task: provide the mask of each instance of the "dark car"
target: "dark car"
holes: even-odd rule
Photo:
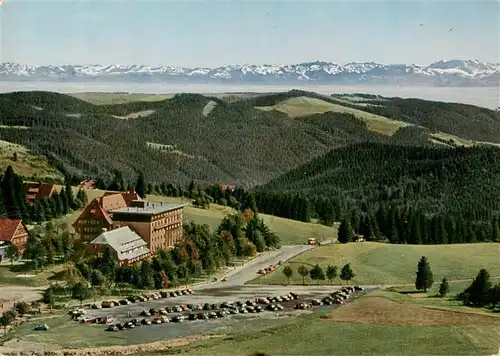
[[[151,308],[150,310],[149,308],[149,312],[151,315],[155,315],[158,314],[157,310],[155,308]]]
[[[115,332],[119,331],[119,329],[116,325],[110,325],[104,330],[109,331]]]
[[[200,320],[204,320],[209,319],[209,317],[207,313],[199,313],[198,312],[197,317]]]
[[[174,311],[173,307],[167,307],[164,309],[168,312],[166,313],[173,313]]]
[[[140,323],[143,325],[151,325],[151,320],[145,318],[141,320]]]
[[[210,310],[212,309],[210,304],[209,303],[206,303],[205,305],[204,303],[203,310]]]
[[[191,313],[189,316],[189,320],[197,320],[197,315],[195,313]]]
[[[217,313],[217,317],[222,318],[226,316],[226,314],[223,310],[219,310]]]
[[[214,312],[210,312],[208,315],[210,319],[215,319],[217,318],[217,314]]]
[[[117,330],[123,330],[125,328],[124,324],[119,323],[117,324],[114,325],[119,329]]]

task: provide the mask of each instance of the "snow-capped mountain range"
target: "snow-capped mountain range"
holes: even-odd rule
[[[188,68],[176,66],[120,65],[63,65],[31,66],[8,62],[0,63],[0,81],[35,81],[68,82],[96,81],[103,82],[132,82],[222,84],[330,84],[383,84],[441,86],[500,86],[500,63],[486,63],[476,60],[442,60],[429,65],[385,64],[370,62],[354,62],[343,65],[330,62],[314,62],[284,65],[227,65],[215,68]]]

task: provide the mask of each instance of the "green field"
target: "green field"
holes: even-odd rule
[[[12,166],[15,172],[20,175],[30,177],[43,177],[63,180],[63,175],[50,165],[46,157],[35,155],[25,147],[20,145],[5,141],[0,141],[0,169],[3,173],[8,166]],[[17,160],[14,159],[14,155],[17,155]]]
[[[452,311],[436,309],[432,305],[435,298],[429,297],[417,303],[417,298],[395,292],[375,291],[355,302],[337,309],[319,308],[311,315],[303,316],[283,325],[278,324],[259,330],[249,328],[243,332],[239,331],[221,340],[214,340],[185,348],[186,353],[192,355],[250,355],[255,352],[264,352],[270,355],[489,355],[498,352],[500,332],[500,317],[464,307],[458,307]],[[443,306],[455,304],[454,298],[439,298]],[[339,322],[334,319],[345,320]]]
[[[398,245],[368,242],[362,243],[336,244],[318,247],[293,258],[288,262],[294,271],[291,283],[302,284],[302,277],[297,273],[297,269],[302,263],[308,266],[319,264],[323,267],[330,265],[340,266],[350,263],[356,276],[351,283],[368,285],[375,284],[414,284],[414,277],[418,260],[423,256],[427,256],[434,274],[434,280],[438,281],[444,277],[450,280],[470,279],[474,277],[481,268],[487,268],[491,276],[500,276],[500,263],[498,263],[500,254],[500,243],[488,243],[449,245]],[[261,277],[253,283],[270,284],[281,284],[285,282],[282,270],[283,266],[272,273]],[[306,283],[314,283],[310,279],[306,278]],[[340,283],[338,278],[334,283]]]
[[[337,112],[351,114],[363,120],[367,125],[368,130],[390,136],[397,132],[399,128],[409,126],[410,124],[400,121],[393,120],[388,118],[363,111],[330,103],[319,99],[306,97],[296,97],[281,102],[273,106],[259,107],[257,108],[264,110],[275,110],[283,112],[293,118],[298,118],[331,111],[332,112]]]
[[[181,337],[189,333],[226,335],[221,338],[196,342],[192,345],[171,349],[167,353],[180,353],[192,355],[251,355],[256,352],[264,352],[269,355],[487,355],[498,352],[500,332],[500,315],[457,305],[453,295],[462,288],[460,284],[451,283],[452,292],[446,298],[435,298],[432,291],[426,295],[377,290],[340,308],[322,307],[306,313],[283,313],[278,319],[267,313],[251,318],[228,317],[223,321],[210,321],[196,322],[186,330],[189,324],[180,326],[172,325],[160,328],[152,327],[142,327],[132,332],[108,333],[102,331],[103,325],[84,325],[70,321],[68,317],[59,313],[36,318],[18,328],[3,339],[8,347],[13,341],[18,345],[51,345],[69,348],[99,347],[113,345],[131,345]],[[41,333],[32,331],[32,325],[43,320],[51,327],[49,331]],[[164,354],[159,350],[153,353],[144,352],[139,355],[148,356]]]
[[[164,94],[158,95],[153,94],[133,93],[106,93],[86,92],[81,93],[75,93],[67,94],[72,96],[86,101],[96,105],[121,104],[139,101],[159,101],[167,99],[171,97],[171,95]]]

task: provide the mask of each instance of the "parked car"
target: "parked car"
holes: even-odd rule
[[[197,320],[197,315],[195,313],[191,313],[188,318],[190,320]]]
[[[365,289],[362,287],[358,286],[354,286],[354,290],[357,291],[362,291]]]
[[[105,330],[105,331],[109,331],[116,332],[120,330],[116,325],[109,325]]]
[[[115,304],[111,301],[103,301],[101,304],[102,308],[110,308],[115,306]]]
[[[168,313],[165,308],[159,308],[158,310],[158,314],[163,315],[167,315]]]
[[[172,318],[172,321],[175,322],[182,322],[186,319],[185,318],[182,314],[178,314]]]
[[[151,320],[145,318],[141,320],[140,323],[143,325],[151,325]]]
[[[119,301],[119,304],[122,305],[130,305],[131,303],[130,301],[126,299],[123,299]]]
[[[217,318],[217,314],[214,312],[210,312],[208,315],[210,319],[215,319]]]
[[[157,310],[154,308],[153,308],[149,309],[149,311],[150,315],[154,315],[158,314]]]
[[[170,293],[166,291],[161,291],[160,294],[162,298],[166,298],[170,297]]]
[[[208,314],[206,313],[198,313],[197,316],[198,319],[201,320],[205,320],[209,318]]]
[[[140,314],[140,316],[151,316],[151,313],[147,310],[143,310]]]

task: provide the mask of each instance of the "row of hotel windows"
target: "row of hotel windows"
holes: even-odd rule
[[[83,230],[85,232],[102,232],[102,229],[98,227],[84,227]]]
[[[152,223],[153,226],[158,226],[166,224],[164,223],[168,223],[177,222],[181,220],[181,219],[179,215],[178,215],[171,218],[165,218],[158,220],[154,220]]]

